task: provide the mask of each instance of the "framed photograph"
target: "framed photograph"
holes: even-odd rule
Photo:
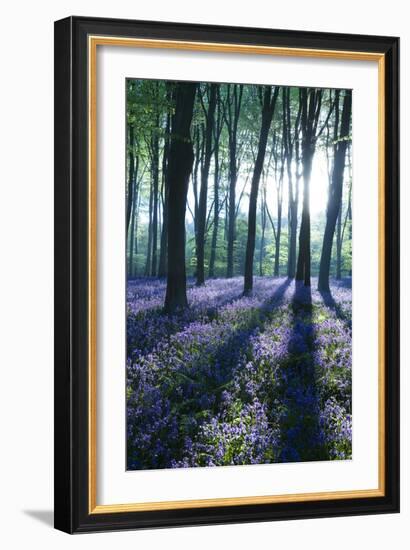
[[[399,512],[399,38],[171,23],[71,17],[55,22],[55,527],[67,533]]]

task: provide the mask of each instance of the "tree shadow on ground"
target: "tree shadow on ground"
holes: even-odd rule
[[[236,294],[228,296],[218,302],[217,305],[207,304],[199,304],[177,311],[171,315],[164,312],[162,308],[157,306],[150,309],[143,310],[138,314],[131,314],[127,316],[127,354],[130,358],[135,350],[140,350],[144,356],[154,351],[160,341],[169,338],[173,335],[187,328],[190,323],[197,321],[199,317],[206,318],[208,322],[212,322],[217,316],[218,310],[229,304],[234,302],[242,297],[242,292]],[[137,355],[141,355],[140,351]]]
[[[261,330],[269,318],[270,312],[281,304],[292,279],[287,279],[273,290],[272,296],[255,309],[255,315],[250,315],[249,320],[234,328],[228,338],[220,341],[210,361],[204,361],[202,356],[198,355],[198,361],[185,365],[178,366],[172,374],[172,379],[175,386],[172,390],[168,387],[167,392],[168,397],[172,403],[173,413],[177,420],[178,432],[173,434],[172,438],[163,432],[162,437],[169,440],[164,456],[158,458],[159,464],[154,467],[166,468],[171,467],[170,460],[178,462],[184,459],[184,449],[179,447],[177,443],[181,439],[181,435],[190,437],[194,440],[200,424],[194,425],[192,434],[186,432],[186,417],[193,417],[207,421],[221,413],[222,400],[222,392],[233,382],[235,370],[249,347],[250,340],[255,333],[256,329]],[[140,464],[137,469],[149,469],[154,466],[147,464]],[[129,454],[133,454],[133,449],[129,448]],[[129,462],[129,469],[135,469]],[[185,433],[180,433],[181,428]]]
[[[337,318],[341,320],[345,325],[345,326],[351,330],[352,326],[352,322],[351,317],[345,312],[340,304],[334,298],[331,291],[319,291],[325,305],[328,308],[336,314]]]
[[[287,278],[276,288],[271,297],[270,297],[262,304],[261,309],[262,310],[270,311],[276,307],[279,307],[283,303],[286,292],[290,286],[293,281],[291,278]]]
[[[216,305],[210,303],[205,306],[200,303],[177,312],[172,315],[167,315],[159,306],[142,310],[140,314],[131,314],[127,316],[127,356],[132,357],[135,352],[138,357],[152,353],[160,342],[185,329],[193,322],[197,321],[199,317],[205,317],[209,323],[217,318],[220,309],[243,298],[242,290],[238,290],[238,292],[227,296],[219,300]],[[271,297],[266,300],[260,307],[261,310],[270,311],[275,307],[281,304],[287,289],[293,280],[288,278],[274,290]],[[161,290],[165,294],[165,289]]]
[[[239,361],[241,356],[248,348],[251,337],[255,334],[255,330],[261,331],[268,320],[273,309],[280,306],[284,299],[286,292],[293,279],[287,279],[277,287],[270,298],[266,300],[257,308],[259,314],[255,317],[252,317],[250,321],[247,325],[235,330],[227,341],[222,343],[215,357],[218,364],[223,366],[223,379],[217,381],[226,384],[232,377],[232,374]]]
[[[314,356],[315,346],[315,333],[313,321],[313,313],[311,289],[295,281],[295,292],[291,303],[292,313],[292,326],[288,344],[288,356],[281,368],[281,378],[279,391],[283,407],[280,423],[282,449],[280,458],[280,462],[295,462],[329,460],[320,423],[320,404],[316,380]]]

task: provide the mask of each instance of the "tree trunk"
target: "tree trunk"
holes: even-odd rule
[[[236,238],[235,223],[236,213],[235,215],[236,197],[236,181],[237,177],[236,172],[236,160],[235,162],[235,167],[230,161],[230,172],[229,191],[228,214],[227,259],[227,278],[233,277],[234,265],[234,243]],[[230,155],[233,159],[234,153],[231,152],[232,148],[230,148]]]
[[[262,117],[257,156],[255,162],[254,171],[251,184],[251,188],[249,201],[248,224],[248,232],[245,261],[244,288],[244,295],[251,294],[253,287],[253,263],[255,244],[256,222],[256,214],[259,183],[263,167],[269,130],[271,125],[272,120],[279,88],[275,87],[273,91],[271,86],[265,86],[263,94]]]
[[[295,181],[296,179],[295,192],[293,189],[292,174],[289,179],[289,224],[289,246],[288,267],[287,274],[289,278],[294,278],[296,271],[297,243],[298,215],[299,196],[300,176],[298,172],[299,166],[299,161],[297,155],[295,161],[296,165],[295,172],[296,170]]]
[[[310,286],[311,261],[310,244],[310,180],[312,167],[313,153],[310,151],[306,151],[303,157],[303,169],[304,191],[302,215],[299,238],[299,251],[297,269],[295,277],[297,281],[304,281],[304,286]]]
[[[227,250],[227,270],[226,274],[227,278],[233,277],[234,269],[234,245],[236,237],[236,193],[237,171],[237,134],[243,91],[243,85],[233,85],[233,89],[232,96],[230,96],[230,85],[228,85],[227,100],[228,105],[225,111],[225,118],[228,129],[229,155],[229,186],[228,213]]]
[[[211,250],[209,268],[209,277],[211,278],[215,276],[215,266],[217,243],[218,234],[219,218],[219,143],[216,141],[214,149],[214,164],[215,162],[214,171],[214,218],[212,235],[211,246]]]
[[[204,148],[203,161],[201,169],[201,180],[198,210],[197,233],[197,259],[196,282],[197,286],[203,285],[205,281],[204,254],[205,248],[205,235],[207,211],[208,181],[212,152],[212,137],[214,128],[217,92],[217,84],[209,84],[209,98],[208,109],[206,113],[206,122],[204,140]]]
[[[343,190],[341,196],[339,212],[337,220],[336,241],[336,249],[337,247],[336,256],[336,279],[341,281],[342,261],[342,214],[343,194]]]
[[[340,132],[338,140],[334,148],[334,155],[332,177],[328,200],[326,222],[322,250],[319,273],[318,289],[322,291],[330,291],[329,278],[332,246],[337,219],[340,211],[345,167],[345,159],[349,133],[350,129],[351,107],[352,98],[351,91],[346,91],[343,103]]]
[[[228,241],[228,219],[229,215],[228,206],[228,194],[226,193],[224,201],[225,208],[224,217],[224,239],[227,244]]]
[[[261,220],[261,228],[262,230],[260,247],[259,264],[259,274],[262,278],[263,274],[264,248],[265,244],[265,240],[266,218],[266,188],[264,185],[263,190],[261,204],[260,212]]]
[[[296,265],[297,230],[298,222],[299,179],[299,140],[301,109],[301,103],[300,101],[294,124],[293,132],[292,133],[290,98],[290,89],[284,86],[283,91],[283,132],[284,150],[288,183],[288,256],[287,275],[290,279],[295,277]],[[295,178],[293,178],[292,165],[295,151]]]
[[[281,237],[282,217],[282,195],[278,196],[277,219],[277,235],[275,247],[274,273],[274,276],[277,277],[279,276],[280,254],[280,241]]]
[[[343,197],[342,195],[341,203],[340,214],[339,212],[341,232],[339,245],[338,250],[340,253],[340,280],[342,273],[342,257],[343,245],[345,237],[346,231],[346,227],[349,221],[348,231],[349,239],[351,241],[351,194],[352,190],[351,181],[351,169],[350,146],[351,142],[350,141],[347,148],[348,160],[348,171],[349,169],[348,177],[349,181],[346,212],[344,216],[344,220],[342,223]],[[337,236],[339,242],[339,219],[338,217]],[[348,270],[350,277],[351,275],[351,269]]]
[[[162,228],[160,242],[160,253],[158,269],[158,277],[162,278],[166,276],[167,256],[167,239],[168,217],[168,188],[166,176],[169,150],[169,138],[171,126],[171,115],[169,107],[168,108],[166,118],[163,156],[162,161],[162,179],[163,201],[163,211]],[[172,102],[172,91],[169,85],[167,87],[167,101]]]
[[[126,216],[126,233],[127,237],[130,223],[131,213],[133,201],[133,193],[135,174],[135,165],[134,142],[134,128],[132,124],[130,124],[129,129],[129,164],[128,187],[127,205]]]
[[[164,307],[166,312],[173,313],[179,309],[187,307],[185,253],[185,218],[186,204],[189,180],[191,174],[194,157],[190,133],[197,84],[181,82],[177,84],[175,112],[173,116],[169,156],[167,170],[167,181],[169,190],[168,213],[168,255],[167,286]]]
[[[151,275],[156,277],[157,271],[157,246],[158,224],[158,206],[159,184],[159,134],[158,136],[159,128],[159,110],[157,105],[155,116],[155,131],[152,137],[152,170],[153,192],[153,208],[152,231],[152,256]],[[158,85],[156,91],[157,102],[159,100]]]
[[[162,278],[166,276],[167,249],[167,238],[168,216],[168,191],[166,183],[164,185],[164,192],[163,215],[163,219],[161,235],[160,244],[160,253],[158,269],[158,277]]]
[[[130,229],[130,233],[128,237],[128,263],[127,276],[129,279],[132,275],[133,265],[134,243],[135,218],[135,202],[133,201],[132,209],[131,214]]]
[[[152,209],[153,197],[152,180],[150,184],[149,207],[148,233],[147,246],[147,254],[145,270],[145,275],[146,277],[150,276],[151,272],[151,261],[152,255],[151,257],[152,249]]]
[[[135,225],[134,232],[134,254],[136,258],[135,265],[133,268],[132,272],[132,276],[136,276],[137,274],[138,267],[137,263],[138,249],[138,228],[139,214],[139,210],[141,202],[141,198],[142,194],[140,188],[141,184],[141,180],[138,185],[137,191],[138,193],[138,198],[136,201]]]
[[[136,166],[134,178],[133,193],[133,199],[131,217],[131,230],[129,238],[129,253],[128,276],[132,278],[134,268],[133,267],[134,245],[135,234],[136,226],[136,216],[138,197],[137,179],[136,176],[138,169]],[[138,158],[137,163],[138,165]]]
[[[203,150],[202,143],[201,128],[199,123],[193,128],[194,140],[193,140],[195,149],[194,154],[194,161],[192,173],[192,187],[194,199],[193,222],[194,226],[195,246],[195,250],[197,249],[198,239],[197,227],[198,217],[199,200],[198,193],[198,179],[199,167],[201,163]]]
[[[296,255],[297,233],[297,225],[298,205],[295,199],[293,197],[289,202],[289,239],[288,266],[287,273],[288,277],[293,278],[295,277],[296,265]]]
[[[315,149],[316,142],[322,130],[317,135],[317,130],[320,114],[323,90],[319,89],[310,89],[302,88],[300,91],[300,100],[302,105],[301,112],[302,146],[302,164],[303,170],[304,192],[302,212],[302,216],[299,239],[299,251],[296,275],[296,280],[303,281],[305,286],[310,286],[311,269],[310,232],[310,184],[312,165]],[[329,109],[329,116],[332,109]]]

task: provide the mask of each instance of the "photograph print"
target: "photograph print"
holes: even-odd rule
[[[126,79],[126,175],[123,189],[126,200],[126,272],[127,361],[126,366],[127,470],[136,470],[225,466],[352,459],[352,90],[267,85]]]

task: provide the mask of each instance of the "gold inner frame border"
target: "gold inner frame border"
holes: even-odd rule
[[[88,40],[88,198],[89,205],[88,232],[88,339],[89,343],[88,364],[88,379],[89,383],[88,400],[88,514],[96,514],[232,506],[347,499],[358,498],[372,498],[385,496],[385,230],[385,55],[381,53],[248,45],[225,43],[216,43],[170,40],[131,38],[89,35]],[[378,287],[379,308],[378,327],[378,440],[378,489],[339,491],[242,497],[131,503],[97,505],[97,454],[96,450],[97,430],[97,352],[96,334],[97,312],[96,296],[97,274],[97,234],[96,230],[97,216],[96,208],[97,178],[97,139],[96,116],[97,86],[96,72],[97,46],[116,46],[140,48],[169,49],[229,53],[271,55],[285,57],[327,58],[345,60],[374,61],[378,63],[378,259],[379,282]]]

